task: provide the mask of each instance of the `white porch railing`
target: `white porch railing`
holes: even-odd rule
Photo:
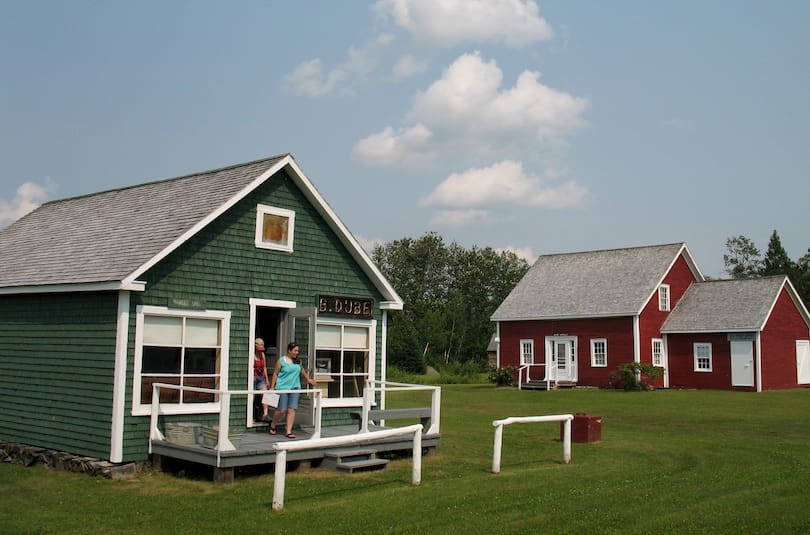
[[[412,484],[417,487],[421,482],[421,443],[423,427],[420,423],[409,426],[345,436],[274,443],[273,448],[276,452],[274,480],[274,489],[272,505],[273,510],[279,511],[283,510],[284,502],[287,452],[319,448],[329,448],[359,443],[404,435],[413,435],[412,460],[413,458]]]
[[[518,386],[520,390],[524,384],[532,381],[531,374],[531,369],[537,367],[541,368],[545,368],[545,363],[541,364],[524,364],[518,368]],[[544,372],[542,375],[544,380],[546,381],[546,389],[550,390],[551,379]],[[525,382],[524,379],[524,374],[525,376]]]
[[[319,439],[321,435],[322,393],[320,389],[278,390],[267,390],[263,391],[251,390],[221,390],[161,383],[153,383],[153,389],[151,407],[149,453],[152,453],[152,440],[165,440],[163,433],[158,429],[158,416],[174,415],[171,411],[161,410],[160,393],[161,388],[176,390],[198,392],[219,395],[218,428],[218,439],[215,449],[217,453],[217,467],[220,467],[220,453],[224,451],[232,451],[236,449],[229,437],[231,396],[236,395],[242,395],[246,396],[261,395],[268,392],[283,393],[300,393],[313,396],[314,416],[312,437]],[[208,414],[208,412],[202,412],[199,414]]]
[[[435,386],[401,383],[386,381],[369,380],[366,384],[363,393],[363,402],[360,431],[362,433],[369,433],[369,412],[374,405],[375,392],[380,392],[381,396],[381,404],[385,409],[385,394],[389,392],[400,391],[431,391],[431,413],[430,428],[425,432],[428,434],[440,434],[440,426],[441,387]]]
[[[507,425],[519,423],[535,423],[564,421],[563,444],[563,463],[568,464],[571,458],[571,423],[574,418],[572,414],[563,414],[559,415],[555,415],[524,417],[510,417],[505,419],[492,421],[495,429],[493,460],[492,473],[500,473],[501,458],[503,437],[503,428]]]

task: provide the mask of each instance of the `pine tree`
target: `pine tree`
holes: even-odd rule
[[[787,275],[794,279],[795,277],[796,266],[790,258],[781,243],[781,239],[775,229],[770,237],[767,251],[763,259],[760,273],[762,276],[777,275]]]

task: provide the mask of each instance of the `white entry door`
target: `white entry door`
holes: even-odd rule
[[[806,340],[796,340],[796,347],[797,373],[797,384],[806,384],[810,383],[810,341]]]
[[[558,381],[577,381],[576,344],[576,339],[572,337],[551,337],[548,342],[551,355],[551,361],[550,366],[554,371],[555,375],[554,379]]]
[[[730,341],[731,359],[731,380],[732,386],[754,386],[754,363],[753,342],[749,341]]]

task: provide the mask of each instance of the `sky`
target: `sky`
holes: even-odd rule
[[[726,238],[745,234],[765,252],[771,231],[777,230],[789,255],[796,260],[810,248],[810,31],[810,1],[681,0],[677,1],[516,0],[236,1],[0,0],[0,227],[6,226],[43,202],[183,175],[289,152],[363,246],[436,232],[448,243],[511,250],[530,261],[542,254],[685,242],[705,275],[722,276]]]

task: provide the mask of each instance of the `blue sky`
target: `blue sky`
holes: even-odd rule
[[[706,275],[722,276],[725,238],[743,233],[765,250],[771,230],[777,229],[791,258],[799,258],[810,246],[808,203],[810,196],[810,1],[649,1],[383,0],[370,2],[170,1],[0,1],[0,227],[42,202],[165,178],[289,152],[352,231],[365,244],[437,231],[450,243],[512,249],[529,258],[548,253],[686,241]]]

